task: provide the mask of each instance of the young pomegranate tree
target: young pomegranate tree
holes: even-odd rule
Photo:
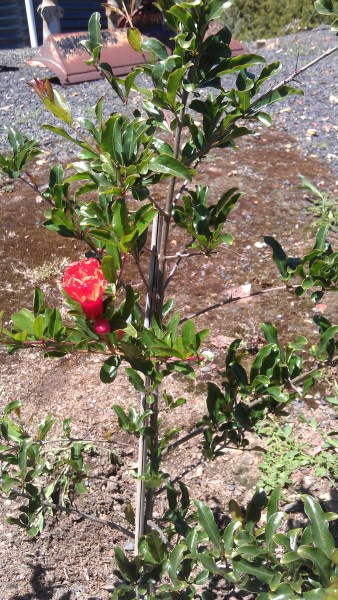
[[[219,528],[210,509],[200,501],[191,502],[186,486],[180,481],[176,487],[162,465],[162,457],[194,436],[202,436],[204,457],[212,461],[228,444],[247,445],[246,433],[268,413],[277,413],[298,397],[306,394],[321,369],[336,363],[338,327],[318,316],[319,342],[310,349],[316,367],[309,372],[303,366],[308,341],[301,335],[282,348],[275,325],[263,323],[266,342],[249,363],[238,338],[231,344],[225,355],[222,386],[209,381],[204,419],[186,436],[177,428],[164,430],[159,421],[162,409],[180,410],[186,399],[172,397],[164,390],[167,377],[174,374],[194,379],[196,368],[211,357],[202,349],[207,330],[197,331],[193,321],[173,311],[174,301],[166,293],[181,261],[202,254],[210,259],[233,241],[226,229],[227,219],[242,195],[237,188],[225,189],[216,202],[210,203],[208,187],[192,183],[199,167],[211,149],[236,147],[236,139],[252,133],[255,123],[272,124],[267,108],[293,94],[303,93],[288,84],[311,65],[306,65],[279,84],[267,85],[281,69],[278,62],[268,64],[255,53],[232,57],[230,48],[231,32],[225,27],[208,36],[208,26],[231,6],[232,0],[157,1],[172,38],[172,52],[157,39],[143,37],[135,27],[128,27],[128,40],[134,50],[145,54],[147,62],[122,79],[115,77],[110,66],[100,61],[101,43],[99,13],[90,18],[88,37],[83,43],[89,55],[88,63],[98,69],[121,101],[122,112],[103,117],[103,97],[95,106],[96,121],[74,118],[66,98],[46,80],[30,82],[46,108],[62,123],[44,127],[71,142],[78,149],[70,177],[59,164],[51,168],[48,185],[39,192],[49,205],[43,226],[64,236],[83,242],[84,258],[66,267],[62,284],[69,315],[64,320],[58,308],[49,307],[40,288],[35,291],[33,312],[24,309],[12,315],[12,327],[1,331],[10,352],[39,347],[46,357],[60,357],[76,352],[102,355],[101,381],[111,385],[122,366],[135,390],[135,402],[127,413],[119,404],[114,406],[120,428],[138,438],[137,501],[126,516],[130,524],[135,523],[135,558],[130,558],[119,545],[114,549],[120,577],[112,598],[173,598],[214,597],[200,587],[216,575],[238,588],[248,590],[260,598],[334,598],[337,590],[337,558],[327,521],[338,516],[324,513],[312,497],[304,497],[305,509],[311,524],[304,532],[279,532],[287,514],[278,510],[279,489],[268,500],[262,489],[256,492],[244,515],[232,500],[230,524]],[[55,421],[47,415],[34,435],[26,430],[20,416],[20,402],[14,401],[6,407],[1,423],[2,490],[23,500],[15,522],[36,537],[43,529],[46,516],[60,510],[71,512],[73,492],[84,492],[88,469],[84,458],[93,448],[86,440],[72,440],[70,419],[63,420],[64,446],[46,455],[43,444]],[[327,240],[329,227],[322,227],[308,255],[290,259],[275,238],[266,237],[284,285],[300,297],[310,291],[316,301],[328,290],[337,290],[338,257]],[[25,165],[39,153],[38,145],[9,126],[10,156],[0,156],[2,172],[36,186]],[[187,243],[168,274],[168,246],[173,226],[183,229]],[[125,262],[134,261],[144,291],[136,291],[126,277]],[[156,491],[167,485],[167,508],[162,516],[154,518]],[[142,106],[127,117],[128,99],[133,90],[142,96]],[[338,17],[330,0],[318,0],[317,10]],[[106,524],[131,537],[131,529],[110,521]],[[259,528],[261,513],[267,507],[267,525]],[[337,50],[337,45],[320,57],[313,64]],[[234,296],[221,303],[237,301]]]

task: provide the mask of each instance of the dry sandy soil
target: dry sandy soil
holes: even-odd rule
[[[304,192],[298,188],[300,172],[324,189],[332,190],[333,174],[315,158],[304,158],[293,137],[273,131],[259,130],[259,135],[241,142],[238,153],[218,149],[204,164],[198,176],[198,183],[212,183],[212,199],[229,187],[237,186],[246,193],[229,220],[229,230],[236,239],[231,249],[224,249],[211,263],[200,257],[193,261],[182,263],[169,293],[176,298],[176,305],[185,316],[216,302],[234,288],[250,283],[256,291],[279,284],[278,275],[270,258],[270,251],[262,242],[262,235],[273,235],[296,256],[311,247],[315,225],[310,219]],[[88,495],[77,498],[76,505],[83,511],[126,524],[122,513],[126,500],[134,501],[134,481],[127,471],[136,461],[135,442],[119,432],[112,405],[115,401],[127,407],[138,403],[122,370],[113,385],[107,386],[99,382],[100,357],[71,356],[61,359],[44,359],[32,350],[8,356],[3,348],[1,374],[1,405],[18,397],[23,403],[23,418],[35,425],[48,411],[60,419],[71,415],[76,436],[93,439],[110,439],[110,443],[97,443],[101,455],[93,461]],[[113,545],[117,542],[124,543],[119,533],[72,516],[62,515],[50,522],[42,536],[36,540],[29,540],[24,533],[5,523],[6,515],[15,513],[15,503],[3,498],[0,510],[0,600],[106,600],[114,581]],[[43,229],[42,224],[44,206],[38,196],[19,182],[11,192],[3,186],[1,196],[0,252],[1,306],[8,321],[13,311],[23,307],[30,308],[34,285],[40,285],[52,303],[61,305],[60,281],[65,264],[82,255],[82,247]],[[259,323],[270,320],[281,330],[283,342],[301,333],[313,339],[314,327],[311,319],[315,308],[306,300],[298,300],[285,292],[276,292],[242,300],[211,311],[196,319],[198,327],[212,330],[204,346],[215,353],[215,363],[200,373],[196,384],[179,378],[172,378],[168,386],[172,393],[185,396],[188,400],[184,407],[166,417],[166,425],[177,422],[187,431],[204,413],[205,383],[216,375],[230,337],[243,336],[249,346],[261,343]],[[230,450],[211,464],[201,460],[199,441],[194,439],[170,456],[166,466],[174,478],[181,472],[194,497],[206,499],[220,516],[226,512],[229,499],[233,497],[245,505],[260,477],[258,465],[263,453]],[[297,475],[288,495],[293,499],[300,489],[306,489],[327,501],[327,507],[338,509],[328,481],[316,478],[310,470],[303,469]],[[334,428],[334,412],[324,401],[326,390],[324,385],[310,394],[302,410],[307,416],[316,417],[319,427]],[[310,448],[319,444],[314,431],[298,421],[294,406],[288,420],[295,423],[299,438],[308,443]],[[41,183],[45,182],[51,158],[47,155],[35,164],[32,170]],[[325,298],[325,315],[332,320],[337,313],[337,298]],[[171,242],[172,254],[182,249],[182,236],[174,230]],[[112,465],[107,456],[112,451],[122,455],[122,466]],[[218,598],[241,598],[223,590],[219,592]],[[137,284],[136,274],[130,269],[129,278]],[[164,497],[159,496],[159,510],[164,504]]]

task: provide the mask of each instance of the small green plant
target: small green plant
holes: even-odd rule
[[[308,210],[314,217],[315,221],[318,226],[329,226],[333,231],[338,232],[338,196],[336,197],[320,191],[313,183],[303,176],[299,176],[302,182],[302,189],[308,190],[311,192],[311,196],[307,198],[310,204]]]
[[[292,474],[299,469],[312,469],[315,476],[329,479],[332,483],[337,479],[338,467],[337,444],[336,431],[326,434],[318,429],[316,422],[309,423],[322,435],[323,442],[321,450],[314,455],[310,453],[312,449],[310,445],[297,440],[294,434],[294,426],[288,423],[282,426],[275,421],[271,419],[257,423],[256,431],[261,439],[267,441],[267,447],[259,467],[262,474],[259,484],[268,491],[278,486],[284,487],[292,484]]]
[[[22,503],[18,511],[20,516],[7,518],[9,523],[18,525],[26,530],[29,536],[34,537],[43,531],[46,517],[53,514],[55,510],[62,509],[70,505],[75,494],[87,493],[86,485],[89,466],[85,463],[84,456],[96,453],[92,442],[73,439],[71,431],[71,419],[65,419],[62,424],[62,437],[57,448],[54,443],[49,441],[48,435],[58,421],[48,414],[38,426],[35,432],[26,427],[21,414],[21,402],[13,401],[6,406],[0,422],[0,455],[2,463],[1,476],[1,483],[2,491],[20,499]]]
[[[292,483],[292,474],[301,467],[308,467],[312,463],[312,459],[306,452],[306,444],[296,441],[292,434],[293,430],[293,426],[289,424],[281,426],[275,421],[269,420],[258,424],[256,430],[260,438],[267,440],[267,447],[262,462],[258,465],[262,475],[259,484],[269,491],[279,485],[284,487]]]

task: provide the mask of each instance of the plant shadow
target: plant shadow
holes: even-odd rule
[[[28,564],[32,570],[32,573],[30,579],[31,586],[33,591],[22,595],[18,595],[16,594],[9,599],[12,600],[52,600],[56,589],[63,587],[63,584],[49,583],[45,581],[45,575],[47,571],[54,570],[50,567],[45,567],[40,564]],[[66,592],[61,595],[58,600],[71,600],[71,591]]]

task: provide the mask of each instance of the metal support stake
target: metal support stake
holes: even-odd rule
[[[30,39],[30,43],[32,48],[36,48],[38,45],[35,21],[32,0],[25,0],[26,13],[27,17],[29,32]]]
[[[151,247],[148,281],[148,290],[146,302],[146,307],[144,323],[144,328],[151,328],[153,316],[155,309],[155,305],[157,296],[158,258],[159,246],[160,248],[162,221],[158,214],[157,214],[153,222],[152,230]],[[147,459],[147,436],[141,435],[139,439],[138,469],[137,494],[137,500],[135,526],[135,555],[138,551],[138,543],[145,530],[146,506],[146,492],[144,482],[140,477],[144,476]],[[147,394],[141,394],[141,413],[148,409]],[[151,381],[146,377],[145,385],[146,389],[151,386]]]
[[[63,16],[64,12],[62,8],[58,5],[58,0],[42,0],[41,4],[37,10],[39,14],[43,20],[43,41],[44,43],[50,34],[56,34],[61,32],[60,20]]]

